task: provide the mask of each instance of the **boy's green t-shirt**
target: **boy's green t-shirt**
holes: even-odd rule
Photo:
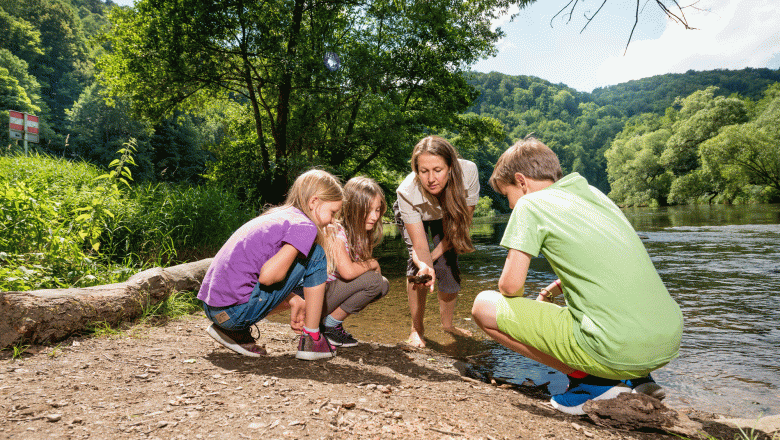
[[[573,329],[575,338],[582,349],[606,366],[623,369],[658,368],[677,356],[683,328],[681,309],[667,291],[638,235],[617,206],[576,172],[565,177],[549,187],[522,197],[513,210],[501,243],[505,247],[522,251],[534,256],[543,254],[561,280],[568,308],[578,326]]]

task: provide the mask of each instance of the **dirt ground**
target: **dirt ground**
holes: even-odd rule
[[[57,345],[30,347],[21,358],[11,359],[11,351],[0,351],[0,438],[17,439],[81,438],[238,439],[296,438],[359,439],[678,439],[660,431],[621,431],[595,426],[588,418],[563,415],[548,406],[546,388],[487,384],[461,375],[453,360],[428,349],[414,350],[407,347],[362,343],[355,348],[339,349],[337,358],[310,362],[295,360],[296,336],[287,325],[264,321],[259,324],[261,344],[265,342],[269,355],[261,358],[245,358],[216,344],[205,332],[208,322],[202,313],[156,326],[136,326],[114,336],[72,338]],[[704,424],[704,432],[718,439],[732,439],[740,432],[714,420],[717,416],[690,410],[687,416]]]

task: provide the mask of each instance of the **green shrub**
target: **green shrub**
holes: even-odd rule
[[[212,186],[187,186],[183,184],[158,184],[136,187],[129,196],[125,208],[118,216],[110,233],[112,250],[115,255],[133,255],[142,260],[162,264],[174,261],[183,261],[213,255],[216,251],[238,227],[252,217],[252,213],[245,209],[234,195],[226,190]]]
[[[495,211],[492,208],[492,200],[489,196],[484,196],[479,198],[478,202],[475,208],[474,215],[475,218],[480,217],[492,217],[495,215]]]
[[[212,256],[233,231],[254,215],[229,191],[212,186],[195,186],[166,184],[131,186],[129,166],[132,162],[132,142],[120,151],[122,158],[113,162],[108,173],[86,163],[44,156],[0,156],[0,282],[0,290],[27,290],[73,286],[86,286],[124,281],[132,274],[152,264],[160,265]]]

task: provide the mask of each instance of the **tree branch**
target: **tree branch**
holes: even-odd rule
[[[550,22],[550,26],[553,27],[553,23],[554,19],[564,11],[570,5],[572,5],[571,9],[568,15],[569,15],[569,20],[568,18],[567,23],[570,22],[574,10],[579,0],[571,0],[563,7],[551,18]],[[573,5],[571,4],[574,3]]]

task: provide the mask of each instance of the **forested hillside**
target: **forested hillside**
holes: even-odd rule
[[[748,68],[739,70],[729,70],[719,69],[708,71],[689,71],[683,74],[666,74],[630,81],[616,85],[593,90],[592,98],[601,105],[612,104],[624,110],[628,117],[643,113],[662,113],[671,106],[676,98],[690,95],[696,91],[705,89],[712,86],[717,87],[716,96],[728,96],[735,93],[744,98],[759,100],[769,85],[780,80],[780,70],[773,70],[765,68]]]
[[[20,1],[0,0],[0,61],[0,124],[8,125],[8,108],[36,115],[40,117],[41,143],[29,146],[40,152],[72,159],[84,159],[105,167],[116,157],[116,151],[131,138],[136,140],[136,160],[139,165],[134,171],[138,180],[157,181],[200,181],[208,154],[201,146],[219,136],[219,131],[205,123],[205,118],[177,113],[153,121],[133,112],[127,99],[101,93],[104,88],[97,80],[100,73],[96,68],[96,62],[112,48],[103,35],[111,28],[109,13],[119,7],[110,0],[30,0]]]
[[[469,109],[481,116],[494,118],[502,123],[508,135],[502,144],[493,148],[500,152],[516,141],[532,133],[553,149],[559,156],[565,173],[577,171],[584,176],[594,185],[605,191],[609,190],[604,153],[617,133],[622,130],[627,118],[624,112],[618,107],[610,104],[600,105],[594,102],[590,94],[582,93],[561,84],[557,85],[536,77],[504,75],[495,72],[487,74],[474,73],[468,81],[480,92],[480,96]],[[497,156],[487,161],[494,164]]]
[[[490,167],[505,148],[532,132],[558,154],[565,173],[577,171],[622,205],[659,205],[704,202],[765,201],[777,199],[780,188],[780,158],[776,145],[780,144],[775,127],[780,123],[780,118],[772,109],[777,87],[768,87],[780,79],[780,70],[748,69],[734,71],[720,70],[656,76],[596,90],[591,94],[578,92],[562,84],[554,84],[536,77],[474,73],[468,80],[481,94],[469,109],[482,117],[496,118],[506,131],[507,137],[503,143],[492,144],[476,158],[489,177]],[[748,139],[746,133],[760,125],[760,130]],[[726,143],[720,129],[731,134],[731,141]],[[738,140],[734,138],[736,132],[743,134]]]

